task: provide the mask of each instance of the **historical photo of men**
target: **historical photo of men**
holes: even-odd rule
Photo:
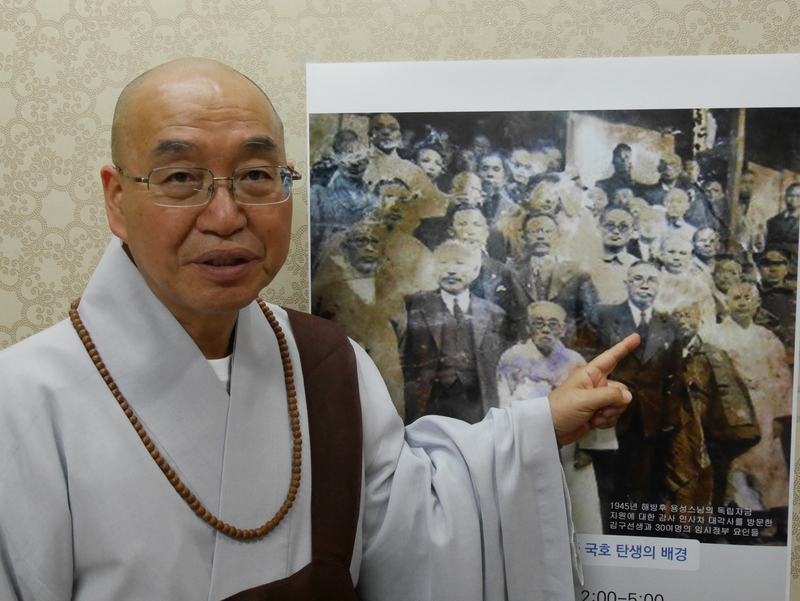
[[[408,424],[423,415],[444,415],[471,423],[522,398],[546,396],[577,367],[634,332],[642,342],[610,375],[630,389],[634,400],[615,428],[560,449],[578,533],[691,538],[710,544],[785,545],[787,540],[800,196],[800,109],[696,109],[508,112],[311,114],[309,118],[311,171],[310,248],[312,311],[333,320],[368,350],[386,379],[398,412]]]

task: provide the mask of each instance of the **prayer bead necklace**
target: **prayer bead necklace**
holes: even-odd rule
[[[128,419],[138,434],[147,451],[178,493],[198,516],[212,527],[231,538],[244,540],[261,538],[270,532],[282,521],[292,506],[299,488],[301,478],[302,440],[293,374],[293,368],[284,334],[277,319],[261,297],[256,299],[277,338],[282,361],[293,442],[292,463],[292,477],[285,501],[273,518],[258,528],[242,530],[234,527],[212,515],[180,480],[150,439],[141,423],[121,393],[102,360],[78,313],[79,298],[72,303],[69,315],[74,327],[99,373]]]

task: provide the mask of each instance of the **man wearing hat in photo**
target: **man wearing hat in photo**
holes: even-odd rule
[[[790,261],[783,250],[773,248],[766,251],[758,261],[758,267],[760,278],[761,305],[755,319],[756,323],[764,326],[771,330],[781,341],[788,350],[794,350],[795,315],[796,311],[796,282],[793,287],[789,281],[791,265]]]

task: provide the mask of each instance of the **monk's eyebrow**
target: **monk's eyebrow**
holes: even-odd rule
[[[165,139],[159,141],[151,153],[160,160],[171,160],[183,158],[192,153],[199,152],[200,148],[197,144],[191,141],[171,139]],[[270,155],[279,151],[280,147],[278,143],[269,136],[258,136],[249,139],[242,143],[242,148],[247,151],[262,155]]]
[[[270,136],[258,136],[247,140],[243,145],[247,149],[265,153],[278,151],[279,146]]]
[[[171,158],[181,157],[189,151],[196,149],[197,147],[195,143],[179,140],[161,140],[153,150],[153,154],[158,157]]]

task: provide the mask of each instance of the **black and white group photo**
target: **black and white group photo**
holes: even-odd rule
[[[311,311],[334,321],[369,353],[383,375],[399,415],[408,423],[431,413],[477,423],[490,409],[549,394],[577,367],[635,331],[642,337],[639,348],[620,362],[611,377],[629,387],[634,399],[614,429],[596,430],[560,451],[578,533],[681,537],[722,544],[785,545],[787,541],[800,184],[800,108],[696,109],[537,112],[314,114],[309,116]]]

